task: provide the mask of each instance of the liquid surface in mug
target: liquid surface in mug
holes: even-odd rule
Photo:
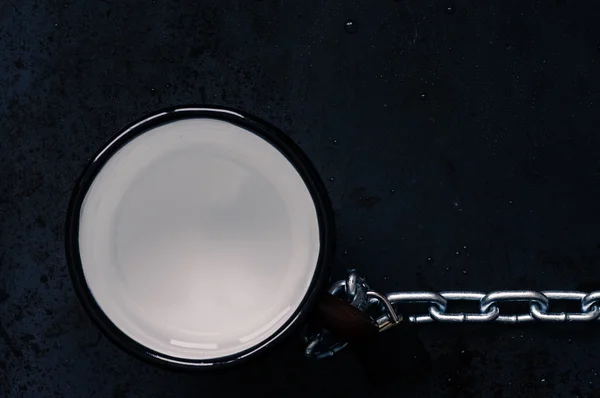
[[[199,118],[175,121],[152,129],[138,136],[118,150],[101,169],[85,196],[80,215],[79,234],[80,255],[86,281],[96,302],[111,321],[123,332],[142,345],[160,353],[179,358],[204,360],[235,354],[255,346],[275,333],[293,315],[308,291],[316,266],[320,250],[318,221],[314,202],[303,180],[291,163],[276,149],[262,138],[240,127],[221,120]]]

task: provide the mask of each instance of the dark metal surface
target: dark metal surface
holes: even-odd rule
[[[0,1],[0,396],[85,396],[146,397],[251,394],[262,396],[363,396],[375,393],[396,398],[400,386],[405,396],[465,397],[593,397],[599,386],[600,326],[422,326],[421,336],[432,357],[432,368],[416,386],[399,379],[380,387],[370,385],[358,363],[348,352],[317,364],[305,361],[299,336],[247,366],[222,373],[187,375],[158,370],[127,355],[100,336],[79,305],[68,278],[64,250],[64,224],[68,200],[76,179],[91,157],[120,127],[156,109],[188,103],[209,103],[237,107],[275,124],[300,145],[323,176],[337,214],[339,251],[336,276],[343,277],[345,267],[356,267],[377,291],[478,289],[593,289],[600,280],[600,133],[600,44],[599,3],[595,1],[445,1],[417,0],[368,2],[268,1],[182,1],[177,4],[158,1]]]

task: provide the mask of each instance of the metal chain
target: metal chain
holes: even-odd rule
[[[370,289],[364,279],[351,270],[347,278],[334,283],[329,290],[331,294],[344,296],[355,306],[360,309],[370,311],[379,326],[380,331],[386,330],[403,319],[416,324],[437,322],[446,323],[504,323],[511,324],[531,322],[588,322],[600,319],[600,291],[589,292],[566,291],[503,290],[486,293],[469,291],[421,292],[398,292],[383,294]],[[331,345],[333,349],[319,347],[323,342],[323,332],[306,339],[309,345],[306,351],[306,356],[327,357],[344,348],[339,341]],[[552,302],[557,300],[579,302],[580,312],[551,312]],[[515,303],[527,303],[528,309],[527,313],[507,314],[500,310],[500,304]],[[475,304],[473,312],[448,312],[449,303],[454,301],[469,301]],[[428,305],[427,313],[399,314],[398,307],[414,304]]]
[[[418,315],[412,315],[407,318],[411,323],[428,323],[436,321],[450,323],[485,323],[490,322],[514,324],[538,321],[545,322],[584,322],[596,320],[600,317],[600,292],[587,293],[574,291],[544,291],[522,290],[504,290],[487,293],[462,291],[455,291],[435,293],[429,292],[399,293],[391,293],[386,296],[392,304],[424,302],[430,304],[428,314]],[[574,300],[580,303],[581,312],[550,312],[551,300]],[[478,304],[477,311],[470,313],[465,312],[453,313],[446,312],[449,302],[461,300],[473,301]],[[502,314],[499,308],[499,304],[510,302],[523,302],[528,304],[529,309],[528,313],[512,314]],[[422,300],[425,295],[432,297],[432,300]]]

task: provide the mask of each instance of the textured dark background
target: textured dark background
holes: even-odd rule
[[[253,395],[260,396],[365,396],[496,397],[600,397],[600,326],[423,327],[419,330],[433,358],[432,370],[414,387],[398,376],[382,387],[371,386],[353,357],[346,353],[327,361],[312,364],[303,358],[297,337],[248,366],[221,373],[185,375],[159,370],[126,355],[101,336],[86,317],[71,288],[65,263],[63,226],[70,192],[82,168],[120,127],[165,106],[210,103],[236,107],[270,121],[291,136],[310,157],[325,181],[336,212],[339,242],[337,276],[348,266],[356,266],[378,290],[405,289],[591,288],[600,280],[600,133],[600,3],[596,1],[419,0],[343,1],[86,1],[1,0],[0,11],[0,397],[135,397]],[[344,25],[349,18],[355,21],[349,34]]]

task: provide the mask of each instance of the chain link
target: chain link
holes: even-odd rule
[[[379,313],[374,316],[381,332],[404,320],[417,324],[434,322],[447,323],[507,323],[512,324],[532,322],[552,322],[556,323],[575,322],[588,322],[600,319],[600,290],[588,293],[577,291],[501,290],[488,293],[469,291],[430,292],[426,291],[412,292],[397,292],[382,294],[370,289],[363,279],[352,270],[348,278],[335,282],[328,291],[332,294],[337,295],[344,294],[356,308],[364,309],[377,307]],[[554,301],[574,301],[579,303],[580,312],[550,312]],[[330,356],[346,346],[336,343],[324,353],[313,350],[322,340],[318,334],[309,344],[312,348],[309,354],[319,357]],[[473,312],[447,312],[449,306],[453,301],[472,302],[476,305]],[[528,307],[528,312],[508,314],[501,311],[500,306],[507,303],[525,303]],[[428,305],[427,313],[399,314],[398,307],[402,306],[404,312],[406,306],[413,304]]]
[[[469,313],[465,312],[457,313],[447,313],[433,306],[429,308],[429,313],[432,319],[439,322],[458,323],[473,323],[490,322],[496,320],[499,316],[500,313],[498,307],[492,306],[485,311],[477,313],[473,312]],[[469,301],[480,302],[486,295],[480,292],[452,291],[454,292],[441,292],[440,295],[448,301]]]
[[[425,303],[429,304],[428,314],[414,314],[405,317],[412,323],[429,323],[435,321],[445,323],[486,323],[490,322],[503,323],[524,323],[536,321],[545,322],[587,322],[599,319],[600,315],[600,292],[587,293],[574,291],[555,291],[503,290],[485,294],[481,292],[459,291],[435,293],[431,292],[401,293],[391,293],[386,296],[392,305],[412,303]],[[453,301],[471,301],[478,304],[478,312],[466,312],[450,313],[446,311],[448,303]],[[581,312],[548,312],[552,305],[551,301],[579,301]],[[528,313],[510,314],[503,314],[498,306],[503,303],[527,303],[529,307]]]

